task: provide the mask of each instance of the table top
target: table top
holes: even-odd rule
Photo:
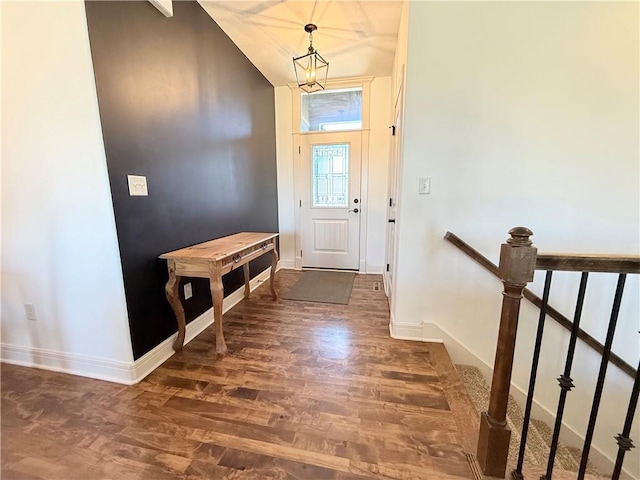
[[[192,259],[216,261],[220,260],[234,254],[238,253],[251,246],[278,237],[277,233],[242,232],[201,243],[163,254],[158,258],[176,260],[181,259],[186,260]]]

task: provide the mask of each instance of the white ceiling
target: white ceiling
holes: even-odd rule
[[[313,43],[318,52],[329,64],[329,79],[359,76],[387,76],[391,75],[403,0],[376,1],[342,0],[335,1],[323,0],[266,0],[260,1],[224,0],[199,0],[200,4],[241,50],[274,86],[281,86],[296,81],[291,57],[305,54],[309,44],[308,34],[304,30],[304,24],[313,23],[319,28],[313,35]]]

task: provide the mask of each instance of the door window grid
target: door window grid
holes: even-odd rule
[[[341,207],[343,208],[348,206],[348,186],[349,144],[333,144],[329,145],[312,145],[312,207]]]

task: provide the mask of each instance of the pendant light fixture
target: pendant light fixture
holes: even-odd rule
[[[304,28],[305,32],[309,33],[309,43],[308,52],[304,55],[293,58],[293,62],[298,86],[307,93],[311,93],[317,91],[325,89],[329,64],[320,55],[313,46],[312,41],[313,32],[317,30],[317,26],[313,24],[307,24]]]

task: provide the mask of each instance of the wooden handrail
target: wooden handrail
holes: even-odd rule
[[[615,273],[640,274],[640,256],[616,255],[570,254],[572,255],[563,254],[549,253],[547,254],[538,254],[536,260],[536,270],[574,271],[583,272],[594,272]]]
[[[640,273],[640,257],[626,256],[602,256],[580,255],[538,254],[536,262],[536,269],[543,270],[585,271],[608,272],[612,271],[604,268],[610,268],[615,264],[625,268],[613,271],[619,273]],[[488,259],[453,233],[447,232],[444,238],[486,269],[496,277],[500,278],[498,267]],[[612,352],[609,360],[616,366],[632,378],[636,377],[636,369]],[[602,356],[604,347],[600,342],[583,330],[579,328],[578,337]],[[571,331],[572,321],[548,304],[547,309],[547,315],[555,320],[566,329]],[[524,297],[540,309],[542,303],[542,299],[526,287],[523,292]],[[585,268],[589,262],[594,266],[595,270],[585,270],[577,268],[578,264]]]

